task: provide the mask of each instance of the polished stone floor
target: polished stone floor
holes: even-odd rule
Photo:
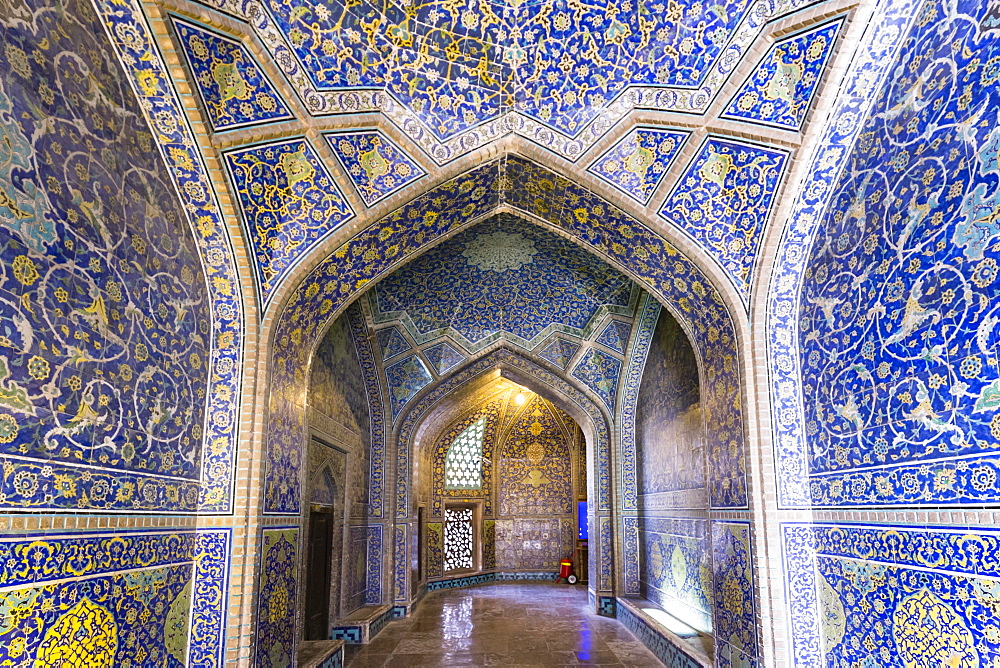
[[[508,584],[498,583],[469,588],[437,591],[427,595],[410,618],[391,622],[368,646],[346,646],[348,666],[549,666],[597,665],[614,666],[663,666],[618,620],[598,616],[589,609],[586,587],[554,584]]]

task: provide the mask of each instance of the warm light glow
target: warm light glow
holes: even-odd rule
[[[526,400],[526,396],[522,393],[519,392],[515,397],[515,401],[517,405],[522,405],[524,404]]]
[[[679,637],[693,637],[699,635],[695,629],[662,610],[654,608],[642,608],[642,611],[651,617],[661,625]]]

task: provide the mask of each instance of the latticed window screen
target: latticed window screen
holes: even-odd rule
[[[482,485],[483,438],[487,416],[483,416],[464,430],[451,444],[446,455],[445,464],[445,489],[480,489]]]
[[[445,513],[444,560],[444,570],[449,571],[457,569],[473,569],[473,512],[471,508],[446,508]]]

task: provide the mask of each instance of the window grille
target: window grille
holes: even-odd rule
[[[473,512],[471,508],[446,508],[445,513],[444,560],[444,570],[449,571],[459,569],[470,569],[474,567],[473,560]]]
[[[482,485],[483,439],[487,416],[483,416],[464,430],[450,445],[445,460],[445,489],[480,489]]]

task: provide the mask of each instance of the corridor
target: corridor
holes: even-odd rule
[[[617,620],[598,616],[588,607],[586,588],[552,584],[495,584],[461,589],[442,590],[429,593],[412,617],[391,622],[370,645],[348,645],[346,656],[349,667],[390,666],[558,666],[581,665],[628,666],[662,666],[656,657]]]

